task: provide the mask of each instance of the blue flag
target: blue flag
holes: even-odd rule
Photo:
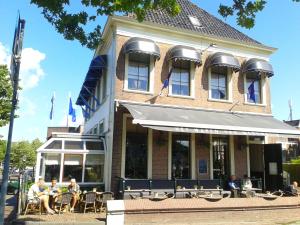
[[[54,119],[53,118],[54,102],[54,93],[51,99],[51,105],[50,116],[50,120]]]
[[[85,110],[81,105],[82,111],[82,115],[83,113],[84,118],[89,118],[90,116],[90,115],[87,110]]]
[[[72,122],[76,122],[76,112],[74,108],[73,107],[72,116]]]
[[[254,82],[256,81],[253,81],[248,88],[248,93],[250,101],[251,99],[255,104],[256,102],[255,91]]]
[[[69,110],[68,115],[73,115],[73,110],[75,109],[73,109],[71,97],[70,96],[69,105]]]
[[[172,72],[172,68],[169,73],[167,78],[164,80],[163,85],[163,86],[159,95],[161,95],[163,90],[169,86],[169,82]]]

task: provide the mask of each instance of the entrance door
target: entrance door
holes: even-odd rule
[[[281,144],[268,144],[264,145],[264,152],[265,172],[265,184],[266,190],[270,190],[271,191],[275,190],[282,189],[283,185],[282,168],[282,149]]]

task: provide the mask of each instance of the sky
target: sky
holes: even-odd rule
[[[82,46],[76,41],[65,40],[62,35],[57,33],[52,25],[45,20],[39,8],[30,4],[30,0],[1,0],[0,5],[0,64],[9,63],[17,15],[18,10],[26,23],[20,75],[22,90],[19,94],[19,108],[17,112],[19,117],[15,120],[13,136],[13,141],[39,139],[45,141],[48,126],[66,126],[69,97],[70,95],[77,113],[77,121],[73,124],[69,119],[69,125],[78,125],[83,121],[80,107],[75,106],[76,100],[94,52]],[[300,119],[300,94],[300,75],[297,71],[299,63],[300,44],[299,40],[300,32],[300,3],[296,3],[291,0],[275,1],[268,1],[267,5],[264,10],[257,15],[255,27],[249,30],[236,26],[235,16],[225,20],[217,13],[220,3],[229,3],[233,0],[194,0],[193,2],[205,10],[246,34],[264,44],[278,49],[271,57],[270,61],[273,66],[275,74],[271,79],[272,110],[275,117],[281,120],[287,120],[289,116],[288,99],[292,99],[294,119]],[[51,105],[50,99],[55,91],[54,119],[50,121],[49,116]],[[7,138],[8,126],[0,128],[0,134]],[[96,22],[103,27],[107,17],[99,17]]]

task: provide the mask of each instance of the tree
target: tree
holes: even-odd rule
[[[12,106],[11,102],[13,91],[9,76],[9,73],[6,65],[0,65],[0,127],[4,126],[8,123],[10,118],[11,106]]]
[[[31,4],[35,4],[42,9],[42,13],[47,20],[54,26],[57,31],[63,35],[66,40],[78,40],[82,45],[94,50],[101,40],[101,28],[99,25],[95,25],[91,32],[87,32],[85,28],[89,25],[95,23],[98,16],[107,15],[119,14],[134,13],[139,21],[143,20],[145,16],[145,12],[148,10],[160,8],[166,10],[169,14],[174,16],[180,13],[180,7],[175,0],[123,0],[81,0],[80,7],[81,11],[74,13],[69,0],[31,0]],[[221,4],[218,12],[225,18],[229,16],[236,16],[237,24],[248,29],[252,28],[255,24],[255,18],[257,13],[263,10],[268,0],[232,0],[232,4],[226,5]],[[291,0],[295,2],[300,2],[300,0]]]
[[[28,165],[30,167],[35,165],[36,163],[36,149],[42,145],[42,142],[38,139],[34,139],[31,143],[28,141],[22,141],[13,143],[12,147],[11,160],[11,164],[12,166],[21,170],[25,169]]]
[[[5,155],[6,147],[6,143],[7,145],[6,141],[2,140],[0,140],[0,161],[3,162]]]

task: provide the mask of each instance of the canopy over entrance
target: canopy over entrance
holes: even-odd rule
[[[300,131],[274,118],[270,115],[263,115],[232,112],[216,111],[201,109],[182,108],[167,106],[133,103],[120,103],[127,108],[133,117],[133,123],[154,129],[159,130],[176,132],[199,133],[233,135],[237,135],[260,136],[270,134],[277,135],[300,136]]]

